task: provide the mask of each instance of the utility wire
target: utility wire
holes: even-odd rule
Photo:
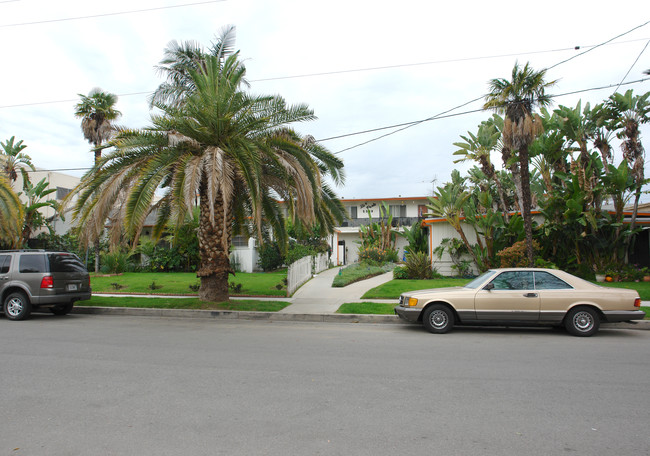
[[[473,100],[469,101],[429,118],[414,122],[394,131],[344,149],[333,153],[338,154],[386,137],[402,131],[425,122],[436,119],[439,116],[455,110],[468,104],[484,98],[484,95]],[[547,70],[554,68],[595,49],[605,45],[616,39],[626,35],[650,23],[650,21],[646,21],[646,22],[618,35],[599,44],[579,54],[559,62],[546,69]],[[644,79],[630,83],[641,82],[647,80],[645,79]],[[573,92],[578,94],[579,91]],[[608,86],[613,88],[613,85]]]
[[[650,43],[650,40],[648,40],[643,48],[633,63],[630,67],[625,75],[614,91],[615,92],[617,92],[619,88],[631,71],[638,61],[641,56],[645,51]]]
[[[0,28],[16,27],[21,26],[70,21],[94,18],[113,16],[145,12],[183,7],[201,5],[228,1],[226,0],[210,0],[206,1],[184,4],[150,8],[137,10],[125,11],[121,12],[107,13],[85,16],[73,17],[29,22],[9,24],[0,25]]]
[[[478,109],[470,110],[452,114],[446,114],[463,106],[476,101],[484,97],[479,97],[469,102],[436,115],[428,118],[410,122],[377,128],[338,136],[315,140],[321,142],[383,130],[400,127],[405,127],[362,143],[334,153],[339,154],[346,151],[377,140],[408,128],[425,122],[460,116],[485,111],[482,108]],[[610,88],[617,84],[611,84],[609,85],[584,89],[549,96],[555,98],[582,93]],[[84,167],[82,168],[40,169],[34,171],[26,170],[27,173],[38,172],[80,171],[92,169],[92,167]],[[645,78],[639,80],[626,82],[621,85],[633,84],[650,80],[650,78]]]
[[[357,72],[374,71],[394,68],[419,66],[477,60],[492,59],[522,55],[559,52],[575,49],[581,49],[581,46],[576,46],[572,48],[563,48],[551,50],[534,51],[487,56],[472,57],[448,60],[411,63],[388,66],[341,70],[336,71],[285,76],[266,78],[250,80],[250,82],[259,82],[300,78],[315,77],[319,76],[350,73]],[[76,103],[79,99],[67,99],[65,100],[58,100],[16,104],[12,105],[0,105],[0,109],[33,106],[49,104],[66,103]],[[154,91],[144,91],[142,92],[134,92],[121,94],[117,94],[118,97],[122,97],[140,95],[149,95]],[[614,44],[622,44],[640,41],[645,41],[649,39],[647,38],[623,41]],[[586,47],[596,47],[596,45],[590,45]]]

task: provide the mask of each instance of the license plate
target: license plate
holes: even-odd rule
[[[78,291],[78,285],[76,284],[68,284],[66,288],[68,292],[69,291]]]

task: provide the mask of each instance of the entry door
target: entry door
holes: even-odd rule
[[[345,251],[345,242],[344,240],[338,242],[338,260],[339,264],[345,265],[346,264]]]
[[[539,321],[540,301],[539,293],[534,288],[533,271],[508,271],[500,274],[490,282],[495,287],[489,290],[483,289],[475,295],[475,303],[476,319],[481,320],[524,321]]]

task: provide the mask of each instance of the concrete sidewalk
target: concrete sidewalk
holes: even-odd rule
[[[392,280],[392,271],[369,279],[363,280],[341,288],[335,288],[331,287],[334,277],[339,273],[339,268],[334,268],[322,272],[311,279],[295,292],[289,305],[279,313],[302,314],[334,314],[341,304],[348,302],[362,302],[361,296],[370,289]],[[397,303],[397,299],[385,301]]]

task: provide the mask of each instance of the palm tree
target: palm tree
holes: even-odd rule
[[[534,251],[532,233],[531,198],[529,162],[529,147],[532,142],[542,131],[542,123],[539,115],[534,115],[533,111],[536,106],[545,106],[550,104],[551,98],[545,91],[557,81],[545,82],[546,70],[534,71],[527,63],[522,69],[517,62],[512,70],[511,79],[492,79],[489,83],[490,90],[486,97],[485,109],[490,109],[505,113],[504,127],[502,132],[503,146],[506,150],[518,153],[522,197],[521,206],[526,238],[527,253],[530,267],[534,261]]]
[[[114,107],[117,102],[117,96],[111,93],[105,92],[98,88],[93,88],[87,96],[80,94],[81,100],[75,107],[75,117],[80,118],[82,130],[85,138],[90,144],[94,146],[95,162],[97,162],[101,156],[101,150],[100,146],[112,136],[113,132],[113,122],[121,116],[121,112]]]
[[[27,166],[33,171],[35,170],[30,157],[22,152],[27,146],[23,145],[23,141],[21,140],[14,144],[15,138],[13,135],[10,139],[0,143],[3,151],[0,151],[0,160],[2,160],[5,173],[11,183],[15,182],[17,179],[17,170]]]
[[[644,150],[640,136],[639,126],[650,121],[650,92],[637,96],[633,95],[633,90],[629,89],[625,94],[615,93],[611,95],[605,104],[612,120],[613,128],[618,130],[617,137],[622,140],[621,147],[624,158],[628,165],[635,183],[635,196],[633,213],[630,225],[630,231],[634,231],[642,187],[645,182],[644,171],[645,162],[644,157]]]
[[[23,218],[23,207],[17,195],[13,190],[10,183],[5,176],[0,175],[0,244],[10,248],[18,248],[20,245],[20,232],[21,228],[20,223]]]
[[[36,184],[32,184],[28,178],[23,182],[23,189],[24,195],[27,200],[23,207],[22,232],[21,245],[26,246],[34,230],[46,225],[52,234],[52,229],[49,223],[38,209],[49,207],[57,211],[59,210],[59,203],[55,200],[51,199],[45,200],[44,198],[50,194],[56,192],[56,188],[48,188],[49,184],[45,177]]]
[[[235,223],[247,221],[257,230],[258,239],[263,240],[262,226],[270,227],[279,241],[286,240],[285,217],[279,199],[284,201],[291,217],[298,217],[304,225],[339,220],[344,212],[342,205],[323,181],[328,174],[337,185],[344,180],[342,161],[310,138],[303,137],[287,126],[291,123],[313,120],[313,112],[305,105],[288,106],[280,96],[255,96],[240,90],[246,70],[235,54],[225,56],[204,55],[200,64],[186,70],[189,90],[183,92],[182,100],[173,97],[165,101],[153,101],[162,114],[151,116],[152,126],[139,130],[118,129],[118,134],[110,143],[115,149],[100,160],[94,169],[85,175],[75,192],[80,195],[74,210],[74,217],[82,229],[81,240],[87,242],[97,239],[103,228],[103,221],[111,217],[111,239],[115,244],[124,232],[136,240],[146,216],[156,207],[158,215],[155,231],[159,235],[171,220],[177,226],[183,222],[197,201],[200,213],[198,233],[201,261],[197,274],[201,281],[199,295],[202,300],[221,301],[228,299],[229,249]],[[162,198],[153,205],[155,193],[162,194]]]
[[[117,101],[117,96],[111,93],[105,92],[99,88],[95,88],[86,96],[79,94],[81,101],[75,106],[75,117],[81,118],[81,127],[85,138],[93,147],[95,165],[100,160],[102,151],[101,145],[110,138],[114,133],[113,121],[117,120],[121,116],[121,112],[115,109],[115,105]],[[97,238],[94,246],[95,256],[95,272],[99,272],[100,249],[99,242],[99,238]]]

